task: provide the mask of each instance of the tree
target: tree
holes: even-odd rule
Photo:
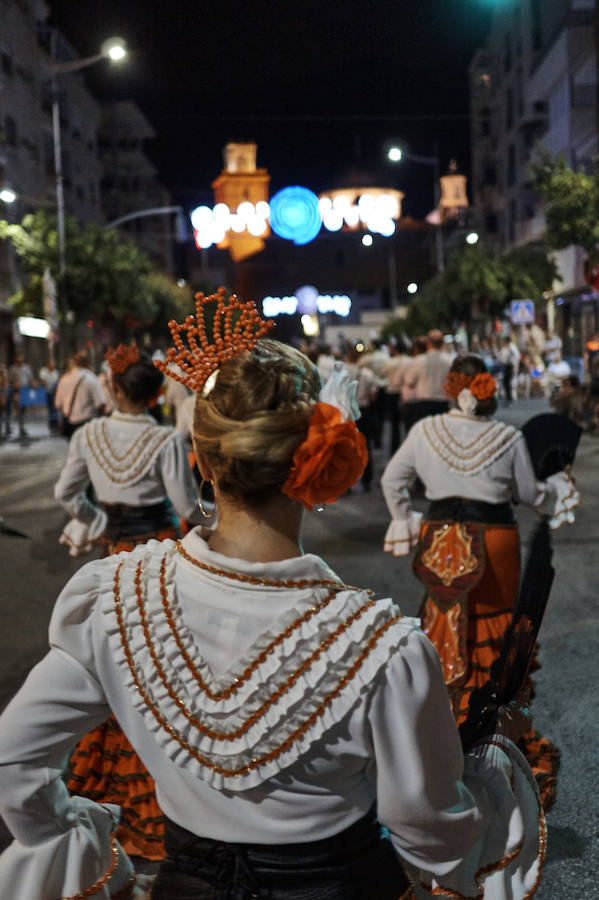
[[[590,173],[581,168],[576,172],[567,166],[564,157],[554,158],[545,151],[531,167],[533,187],[539,192],[546,202],[544,212],[546,223],[546,238],[548,246],[552,249],[564,249],[572,245],[578,245],[586,252],[591,266],[599,266],[599,160],[595,160]]]
[[[556,265],[547,255],[545,248],[540,245],[517,248],[498,258],[483,244],[461,248],[450,256],[446,268],[425,283],[422,290],[412,301],[407,319],[391,321],[383,331],[384,336],[397,336],[406,331],[411,334],[424,333],[434,326],[452,332],[460,322],[466,322],[471,331],[473,321],[501,316],[510,300],[527,298],[540,302],[544,291],[550,287],[557,273]]]
[[[42,282],[44,271],[47,267],[57,282],[59,301],[59,316],[64,318],[68,309],[72,311],[76,324],[92,318],[98,327],[109,332],[114,340],[124,340],[142,330],[152,333],[180,311],[177,302],[181,295],[180,290],[167,277],[152,273],[150,260],[135,244],[114,230],[107,230],[95,223],[82,226],[68,216],[65,223],[66,245],[66,275],[64,281],[60,279],[58,240],[55,217],[52,212],[39,211],[25,216],[20,226],[0,221],[0,237],[11,241],[20,260],[25,284],[9,301],[18,314],[42,315]]]

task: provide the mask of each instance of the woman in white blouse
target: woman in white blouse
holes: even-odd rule
[[[59,597],[50,626],[51,652],[33,671],[0,720],[0,810],[16,840],[0,859],[0,899],[19,900],[116,896],[133,878],[131,864],[113,837],[118,811],[68,796],[60,775],[74,741],[112,710],[156,781],[157,796],[167,818],[166,853],[151,893],[152,900],[239,898],[362,900],[396,900],[413,896],[399,859],[412,865],[435,894],[520,898],[532,896],[540,877],[544,827],[534,780],[523,757],[507,737],[496,736],[464,759],[447,696],[438,655],[413,620],[404,617],[392,599],[376,600],[369,591],[347,585],[317,556],[302,553],[301,534],[302,507],[335,500],[364,470],[363,439],[348,416],[351,401],[323,402],[317,371],[303,355],[274,341],[261,340],[220,363],[207,381],[198,379],[194,443],[203,477],[213,482],[219,520],[213,531],[195,529],[179,542],[151,542],[128,553],[92,562],[75,575]],[[523,730],[517,712],[512,721],[514,738]]]
[[[76,430],[70,441],[67,459],[55,488],[55,497],[73,517],[62,533],[60,541],[68,546],[72,556],[90,550],[94,543],[102,543],[107,554],[131,551],[134,547],[151,539],[176,539],[180,534],[175,515],[187,519],[197,511],[197,494],[182,440],[174,429],[160,426],[148,412],[149,406],[156,400],[164,378],[150,359],[139,352],[137,346],[121,346],[106,353],[116,408],[112,415],[95,419]],[[98,801],[117,803],[123,808],[118,838],[129,853],[152,859],[162,859],[164,855],[162,815],[154,797],[154,784],[145,767],[126,739],[113,716],[82,738],[72,757],[67,784],[70,790]],[[91,483],[96,500],[90,500],[88,488]]]
[[[458,725],[467,717],[470,693],[488,680],[491,663],[499,656],[505,632],[510,622],[520,578],[519,537],[512,504],[521,501],[546,513],[555,504],[561,511],[551,522],[555,526],[573,518],[571,510],[579,500],[572,483],[563,472],[551,477],[548,482],[537,482],[522,433],[512,426],[494,419],[496,386],[480,356],[470,355],[454,360],[447,382],[447,394],[457,402],[455,408],[445,414],[428,417],[417,423],[387,466],[381,484],[392,519],[385,538],[385,550],[401,557],[418,543],[413,570],[427,588],[421,612],[423,629],[439,652]],[[532,728],[526,737],[526,753],[539,783],[545,809],[554,801],[559,752]],[[422,526],[420,514],[410,510],[409,487],[417,476],[422,480],[430,504]]]

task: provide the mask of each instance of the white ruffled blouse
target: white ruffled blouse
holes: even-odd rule
[[[459,497],[493,504],[522,502],[552,516],[550,523],[553,528],[574,520],[573,510],[580,501],[572,481],[563,473],[557,473],[543,482],[537,482],[522,431],[498,420],[467,415],[455,409],[447,413],[423,418],[411,428],[405,440],[388,463],[381,480],[382,490],[392,519],[385,537],[385,550],[399,556],[406,555],[418,541],[422,515],[410,509],[409,488],[417,476],[424,482],[426,497],[432,501],[452,497]]]
[[[153,541],[127,553],[88,563],[70,580],[57,601],[50,625],[50,652],[33,671],[0,720],[0,810],[16,840],[0,859],[0,900],[53,900],[85,890],[114,864],[113,811],[68,796],[60,775],[74,743],[112,711],[156,782],[157,799],[168,817],[197,835],[230,841],[275,844],[317,840],[337,833],[365,814],[374,802],[398,852],[421,871],[426,882],[475,897],[485,867],[487,898],[522,897],[538,880],[544,847],[538,828],[543,822],[535,786],[527,764],[512,743],[501,738],[463,759],[438,656],[413,619],[404,618],[391,600],[375,600],[368,591],[345,587],[320,558],[311,555],[265,564],[228,558],[212,551],[197,529],[180,543]],[[113,894],[131,875],[128,860],[121,850],[108,886]]]
[[[71,555],[75,556],[88,551],[104,532],[107,519],[104,511],[89,500],[86,490],[90,480],[100,503],[143,506],[156,504],[168,498],[180,518],[189,518],[197,507],[197,493],[181,436],[172,428],[159,425],[149,414],[128,414],[113,412],[110,416],[94,419],[76,431],[70,441],[67,459],[55,487],[55,498],[73,518],[65,527],[59,542],[68,544]]]

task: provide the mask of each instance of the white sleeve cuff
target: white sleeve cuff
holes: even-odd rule
[[[415,547],[419,541],[421,521],[423,517],[421,512],[409,511],[407,519],[393,519],[390,523],[387,530],[384,541],[384,551],[389,552],[396,556],[405,556],[409,555],[411,549]]]
[[[100,806],[82,797],[72,797],[75,819],[63,833],[38,845],[26,847],[14,840],[0,857],[0,884],[10,888],[11,900],[54,900],[58,897],[107,897],[125,888],[132,880],[134,873],[131,863],[114,836],[120,813],[119,808],[110,804]]]
[[[103,510],[99,510],[92,521],[88,523],[75,518],[68,522],[59,538],[59,543],[67,545],[70,556],[75,557],[90,552],[99,541],[104,533],[107,522],[107,516]]]
[[[572,524],[575,520],[574,509],[580,504],[580,496],[572,480],[566,473],[562,471],[548,477],[546,483],[549,487],[546,498],[538,511],[550,516],[549,525],[552,530],[556,530],[564,524]]]

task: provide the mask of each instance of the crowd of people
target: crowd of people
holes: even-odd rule
[[[101,381],[82,350],[61,378],[45,373],[69,448],[54,494],[70,517],[60,539],[74,557],[102,545],[105,555],[83,566],[60,593],[50,624],[50,653],[35,667],[0,719],[0,810],[15,840],[0,857],[0,900],[112,897],[160,900],[319,900],[409,900],[415,885],[434,897],[532,898],[540,882],[546,839],[543,809],[555,799],[558,750],[531,728],[528,680],[487,733],[464,752],[456,726],[466,718],[470,693],[486,680],[511,618],[519,582],[519,543],[512,503],[526,501],[556,526],[572,519],[579,496],[565,471],[537,480],[521,432],[493,419],[498,387],[483,356],[449,344],[438,329],[407,344],[376,345],[366,354],[305,346],[304,352],[274,341],[254,307],[220,293],[208,298],[198,295],[195,316],[171,325],[174,347],[154,361],[133,345],[109,349]],[[398,600],[375,598],[369,588],[346,585],[318,555],[303,553],[302,512],[334,502],[360,481],[365,492],[373,488],[372,450],[381,445],[387,417],[392,438],[382,486],[391,519],[383,549],[402,556],[416,548],[414,571],[426,589],[419,621],[402,615]],[[507,403],[518,364],[509,338],[496,349]],[[430,505],[424,518],[411,508],[409,492],[418,479]],[[160,862],[154,880],[136,874],[134,861],[143,858]],[[203,311],[214,303],[217,333],[208,336]],[[174,424],[161,423],[165,397]]]

